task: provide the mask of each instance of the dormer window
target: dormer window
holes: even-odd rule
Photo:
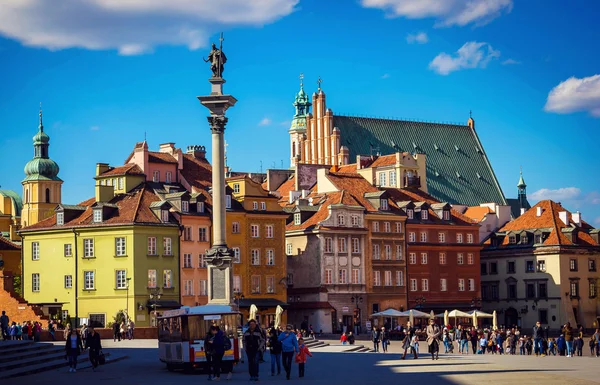
[[[421,211],[421,219],[424,220],[428,220],[428,211],[426,209]]]
[[[294,216],[294,225],[300,225],[302,221],[301,220],[301,214],[299,213],[295,213]]]
[[[388,207],[388,203],[387,199],[381,199],[380,202],[380,206],[381,210],[387,211],[389,209]]]
[[[197,202],[197,212],[200,213],[204,213],[205,207],[205,206],[204,202]]]
[[[60,226],[64,225],[64,213],[62,212],[57,212],[56,217],[56,223],[59,227]]]
[[[443,210],[443,220],[447,220],[446,221],[450,220],[450,211],[448,210]]]
[[[183,201],[182,200],[181,205],[182,212],[186,213],[189,212],[189,202],[187,201]]]
[[[267,207],[266,209],[266,202],[260,202],[261,209],[262,211],[266,211]]]
[[[535,243],[537,244],[541,244],[542,242],[542,234],[536,234],[534,240],[535,238]]]
[[[231,199],[231,195],[226,195],[226,208],[229,209],[231,208],[231,203],[232,203]]]
[[[528,242],[528,238],[527,234],[524,234],[522,235],[520,240],[521,244],[527,244]]]
[[[101,223],[103,219],[102,216],[102,210],[100,209],[94,209],[93,212],[93,222],[96,223]]]
[[[165,223],[169,222],[169,211],[165,209],[162,209],[161,212],[161,219],[163,223]]]
[[[124,178],[122,177],[120,177],[118,181],[118,188],[119,190],[123,190],[124,184]]]
[[[344,215],[340,215],[342,214],[338,215],[338,226],[345,226],[345,219]]]
[[[386,186],[386,172],[380,172],[379,175],[379,185],[382,186]]]
[[[240,192],[240,187],[239,183],[235,183],[233,187],[233,191],[235,194],[239,194]]]
[[[258,210],[258,202],[254,201],[253,204],[253,210]]]
[[[160,172],[158,171],[154,171],[153,174],[153,182],[159,182],[160,178]]]
[[[516,242],[516,236],[514,235],[510,235],[509,238],[509,244],[515,244]]]
[[[413,219],[414,217],[414,213],[413,209],[407,209],[407,215],[408,219]]]

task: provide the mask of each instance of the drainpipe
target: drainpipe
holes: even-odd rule
[[[78,327],[78,270],[78,252],[77,235],[78,235],[75,229],[74,228],[72,229],[74,236],[74,250],[75,272],[74,282],[75,288],[75,326],[72,325],[73,329]]]

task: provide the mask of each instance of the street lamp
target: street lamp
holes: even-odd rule
[[[154,301],[152,302],[151,306],[153,310],[154,318],[154,326],[157,326],[156,319],[157,321],[157,311],[156,309],[158,305],[157,302],[161,298],[162,294],[158,288],[156,288],[151,291],[149,296],[151,301],[152,300]]]
[[[478,297],[476,297],[471,300],[471,308],[472,308],[476,309],[481,308],[482,299]]]
[[[422,296],[420,296],[415,299],[417,309],[420,310],[421,310],[426,302],[426,298]]]
[[[358,294],[351,296],[351,302],[355,304],[355,329],[356,327],[355,333],[356,335],[360,334],[361,328],[361,314],[359,304],[363,302],[363,297]]]
[[[245,299],[245,296],[240,292],[235,292],[234,295],[234,300],[237,306],[237,310],[239,311],[240,307],[240,301],[243,299]]]
[[[129,283],[131,279],[131,277],[127,277],[126,280],[126,317],[127,317],[126,321],[129,321],[129,315],[128,311],[129,307],[128,298],[129,287]]]

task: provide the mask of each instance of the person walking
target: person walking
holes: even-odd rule
[[[472,352],[472,354],[476,354],[477,349],[477,345],[478,339],[479,334],[477,329],[473,327],[472,329],[471,327],[470,336],[469,334],[471,344]]]
[[[50,321],[48,325],[48,330],[49,334],[51,337],[52,341],[56,341],[55,335],[55,331],[54,322],[52,321]]]
[[[95,332],[94,327],[90,325],[86,331],[85,346],[89,352],[89,360],[92,365],[93,372],[98,367],[99,363],[99,358],[102,348],[101,343],[101,339],[99,333]]]
[[[347,337],[347,341],[350,345],[354,345],[355,341],[355,335],[354,337],[353,332],[349,332]]]
[[[67,358],[69,363],[69,372],[73,373],[76,372],[77,363],[78,357],[83,349],[81,338],[79,334],[76,329],[71,329],[71,333],[66,339],[65,349]]]
[[[385,327],[382,327],[381,334],[381,345],[384,353],[387,353],[388,349],[389,342],[390,340],[390,336],[389,331],[387,331]]]
[[[426,330],[427,336],[427,341],[429,348],[429,354],[430,352],[433,360],[437,360],[439,357],[439,338],[441,334],[441,330],[439,326],[435,323],[435,319],[431,318],[428,325]]]
[[[129,340],[134,340],[134,331],[135,325],[133,321],[131,320],[129,320],[128,325],[128,336]]]
[[[463,327],[459,325],[459,339],[460,337],[459,353],[464,354],[468,354],[468,340],[469,336],[466,328]]]
[[[298,352],[295,359],[298,364],[299,370],[299,376],[300,378],[304,377],[305,371],[305,365],[307,361],[307,356],[313,357],[311,353],[304,343],[304,339],[300,338],[298,341]]]
[[[280,333],[274,327],[270,329],[270,333],[268,345],[270,350],[271,371],[271,375],[275,377],[275,373],[280,376],[281,370],[281,363],[282,345],[278,338]]]
[[[596,329],[594,334],[593,334],[592,338],[595,343],[595,353],[596,357],[600,357],[600,329]]]
[[[570,324],[570,322],[567,322],[564,326],[562,330],[562,331],[566,345],[566,351],[567,357],[574,357],[573,350],[573,330]]]
[[[411,324],[410,322],[407,322],[406,327],[404,331],[404,335],[405,335],[403,342],[403,347],[404,351],[402,356],[401,359],[405,359],[406,358],[407,352],[409,349],[412,351],[414,359],[418,358],[416,351],[413,349],[412,344],[413,337],[415,336],[416,330]]]
[[[544,355],[542,349],[543,329],[540,322],[538,320],[533,328],[533,334],[532,334],[534,342],[534,352],[536,356]]]
[[[205,340],[205,350],[207,354],[211,356],[211,369],[209,372],[209,380],[220,381],[222,362],[225,350],[225,336],[224,334],[217,325],[212,325],[208,334]]]
[[[347,337],[346,333],[342,333],[341,337],[340,338],[340,342],[343,344],[341,345],[346,345],[348,337]]]
[[[2,338],[5,340],[9,339],[9,330],[8,332],[9,324],[9,318],[6,314],[6,311],[2,310],[2,314],[0,317],[0,326],[2,334]]]
[[[292,331],[291,325],[287,325],[285,331],[279,335],[278,339],[282,345],[282,353],[283,365],[286,372],[286,379],[289,380],[291,371],[292,359],[295,353],[299,351],[298,341],[296,335]]]
[[[244,349],[246,352],[248,363],[250,377],[250,381],[258,381],[259,377],[259,349],[264,343],[262,333],[258,328],[255,320],[251,319],[248,323],[248,328],[243,336]]]
[[[374,347],[374,352],[379,352],[379,346],[381,339],[381,332],[378,328],[374,328],[372,332],[372,339]]]

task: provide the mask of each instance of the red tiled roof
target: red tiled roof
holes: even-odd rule
[[[330,172],[327,177],[338,189],[344,193],[342,197],[347,201],[343,204],[352,205],[359,205],[364,207],[367,211],[374,212],[379,211],[364,197],[364,193],[377,192],[381,191],[378,188],[372,185],[364,178],[360,174],[350,173],[336,173]]]
[[[390,155],[380,156],[368,167],[382,167],[386,166],[395,165],[396,163],[396,154],[392,154]]]
[[[294,222],[292,222],[285,227],[287,231],[299,230],[303,230],[317,225],[321,222],[327,219],[329,215],[329,207],[331,204],[335,204],[339,202],[341,198],[342,192],[333,192],[325,194],[326,198],[324,202],[320,204],[319,210],[303,223],[299,225],[294,225]]]
[[[181,171],[183,178],[198,191],[204,195],[206,199],[206,203],[210,205],[212,202],[212,196],[208,193],[208,189],[211,187],[212,177],[212,168],[210,163],[204,158],[196,158],[189,154],[183,154],[183,168]]]
[[[573,223],[572,214],[558,203],[548,200],[542,200],[515,220],[509,222],[499,230],[500,232],[530,230],[548,228],[552,229],[550,234],[544,242],[544,245],[574,245],[561,230],[564,228],[569,228],[572,226],[567,226],[559,217],[559,212],[566,211],[569,223]],[[580,245],[598,246],[598,243],[593,240],[590,235],[580,230],[577,235],[577,244]],[[582,221],[581,228],[585,230],[593,227],[587,223]],[[537,216],[538,206],[542,209],[541,215]]]
[[[357,169],[357,165],[355,164],[349,164],[347,165],[339,166],[337,172],[342,173],[356,173]]]
[[[294,191],[295,187],[295,176],[292,176],[292,177],[283,183],[276,191],[280,193],[281,196],[279,200],[280,204],[285,203],[289,203],[289,196],[291,191]]]
[[[488,213],[492,213],[494,211],[489,208],[490,207],[484,206],[471,206],[473,207],[468,207],[466,211],[465,210],[464,215],[470,218],[475,222],[481,222],[485,217]]]
[[[138,165],[134,164],[128,164],[126,165],[112,168],[105,172],[100,175],[102,176],[109,176],[132,175],[145,175]]]
[[[67,222],[62,226],[56,226],[56,214],[38,223],[23,229],[24,231],[41,229],[71,227],[82,226],[107,226],[120,224],[149,223],[159,224],[161,221],[154,214],[150,208],[150,204],[161,199],[149,188],[143,184],[126,194],[120,194],[113,198],[109,203],[115,204],[119,208],[101,223],[93,223],[92,205],[96,202],[94,198],[89,199],[79,204],[81,206],[88,207],[81,214]]]
[[[151,163],[178,163],[176,159],[171,155],[167,153],[155,152],[150,152],[149,150],[148,155],[148,162]]]
[[[1,236],[0,237],[0,250],[20,250],[21,248],[20,246],[14,243],[8,239]]]

